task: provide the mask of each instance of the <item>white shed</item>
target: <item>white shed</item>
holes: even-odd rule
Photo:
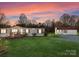
[[[72,27],[74,26],[69,27],[71,26],[67,26],[65,27],[55,27],[55,34],[59,34],[66,35],[77,35],[77,27]]]

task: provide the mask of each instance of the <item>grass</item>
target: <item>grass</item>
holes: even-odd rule
[[[77,31],[77,35],[79,35],[79,31]]]
[[[79,42],[76,42],[64,41],[63,38],[62,38],[58,36],[52,35],[53,36],[43,37],[26,37],[17,39],[7,40],[1,40],[3,41],[3,45],[8,46],[8,53],[3,55],[4,56],[5,56],[9,57],[7,56],[12,57],[27,57],[25,56],[30,57],[35,57],[33,56],[37,57],[41,57],[39,56],[43,57],[41,56],[46,57],[51,56],[49,57],[54,56],[54,57],[57,56],[79,56]]]

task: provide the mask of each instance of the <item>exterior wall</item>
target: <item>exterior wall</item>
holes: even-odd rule
[[[0,33],[0,37],[9,37],[10,36],[15,37],[17,35],[21,35],[26,34],[26,36],[44,36],[44,33],[45,29],[44,28],[25,28],[17,27],[19,28],[16,27],[12,28],[3,28],[6,29],[6,33]],[[40,33],[38,33],[38,30],[41,29],[43,31]],[[26,29],[28,29],[28,33],[27,34]],[[17,29],[17,31],[14,30],[15,29]],[[14,31],[12,32],[13,29]],[[1,28],[0,27],[0,29],[1,29]],[[17,33],[14,33],[15,32]],[[16,35],[15,36],[15,34],[16,34]],[[34,34],[36,35],[33,35]]]
[[[44,36],[44,30],[45,32],[44,28],[26,28],[27,29],[30,31],[27,33],[27,36]],[[40,33],[38,31],[40,29],[43,31]],[[36,35],[33,35],[34,34]]]
[[[6,30],[6,33],[1,33],[1,30],[0,33],[0,37],[6,37],[10,36],[9,32],[10,34],[10,30],[7,28],[1,28]]]
[[[55,34],[59,34],[68,35],[77,35],[77,30],[73,29],[75,30],[69,30],[71,29],[67,30],[58,30],[56,27],[55,30]]]

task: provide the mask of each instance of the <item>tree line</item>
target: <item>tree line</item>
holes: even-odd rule
[[[76,16],[76,15],[63,14],[62,16],[60,16],[59,21],[54,22],[55,19],[52,19],[52,21],[50,21],[50,19],[44,22],[44,23],[36,23],[36,20],[33,19],[33,21],[31,22],[28,18],[24,13],[20,14],[20,16],[18,17],[20,19],[18,20],[18,24],[16,24],[16,26],[27,27],[29,28],[30,27],[30,28],[45,28],[46,32],[55,32],[55,26],[79,26],[79,16]],[[11,27],[11,25],[8,25],[9,21],[6,18],[5,14],[4,13],[0,13],[0,28],[3,28],[4,26],[6,29],[7,27]],[[33,23],[32,23],[33,22]]]
[[[79,26],[79,16],[75,15],[71,15],[64,13],[66,14],[64,14],[60,17],[59,21],[56,22],[56,25],[59,26]]]
[[[46,23],[36,23],[36,20],[32,19],[35,20],[31,22],[24,13],[21,14],[20,15],[18,18],[19,18],[18,22],[19,23],[14,26],[26,27],[27,29],[27,27],[30,28],[45,28],[46,33],[50,32],[54,32],[54,22],[52,21],[50,21],[50,19],[46,21],[44,22]],[[0,13],[0,28],[5,28],[11,27],[13,26],[7,24],[10,22],[8,21],[4,13]],[[33,22],[33,23],[32,24],[32,22]]]

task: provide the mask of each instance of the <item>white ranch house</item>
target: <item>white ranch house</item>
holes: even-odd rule
[[[34,36],[44,36],[45,30],[44,28],[27,28],[21,27],[15,26],[17,27],[7,28],[0,28],[0,37],[11,37],[12,36],[13,37],[19,35]]]
[[[57,34],[61,35],[59,34],[64,35],[77,35],[78,34],[77,31],[78,27],[55,27],[55,34]]]

